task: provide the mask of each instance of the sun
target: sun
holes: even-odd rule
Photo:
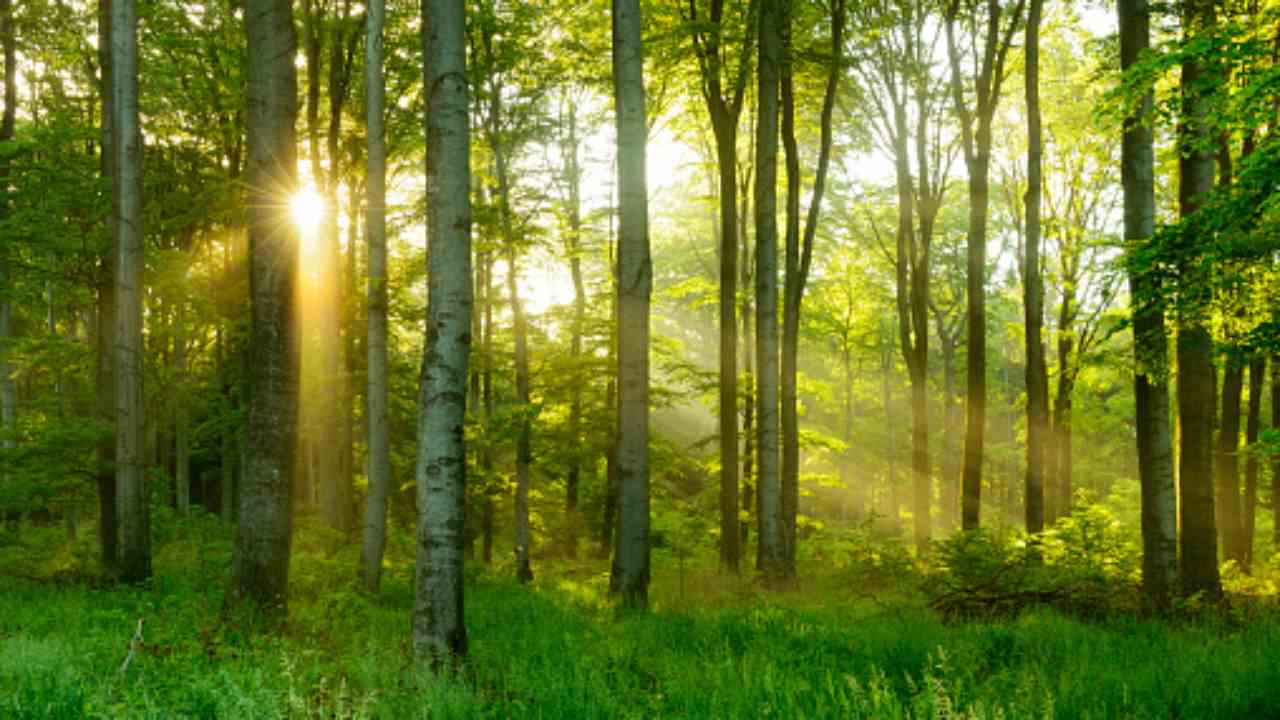
[[[289,200],[290,212],[293,222],[301,233],[305,235],[312,235],[321,223],[325,210],[324,200],[312,189],[304,187],[298,190]]]

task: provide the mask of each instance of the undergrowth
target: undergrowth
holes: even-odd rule
[[[997,718],[1280,718],[1280,619],[1256,604],[1247,620],[1207,613],[1172,623],[1123,612],[1125,601],[1114,601],[1105,613],[1082,614],[1050,602],[960,616],[927,608],[927,603],[994,568],[1032,567],[1022,581],[1035,588],[1054,567],[1075,579],[1118,582],[1129,566],[1102,534],[1094,556],[1056,557],[1052,538],[1037,548],[1038,564],[1022,565],[1018,540],[990,537],[938,548],[928,571],[899,545],[850,536],[828,538],[822,558],[808,557],[802,585],[781,593],[764,594],[749,580],[728,580],[695,561],[679,572],[656,560],[651,613],[619,613],[608,603],[602,562],[545,562],[532,588],[511,583],[504,568],[470,571],[466,600],[470,656],[459,676],[441,679],[420,673],[409,656],[410,543],[393,537],[383,595],[373,599],[356,589],[357,550],[332,533],[304,522],[298,530],[289,623],[279,635],[254,632],[252,616],[224,613],[222,600],[230,567],[230,534],[216,518],[198,515],[167,527],[155,559],[156,577],[138,588],[109,583],[94,568],[90,541],[68,546],[49,528],[25,528],[0,546],[0,717],[9,718]],[[119,672],[139,617],[145,619],[144,643],[124,674]],[[1254,572],[1252,583],[1269,583],[1267,572]]]

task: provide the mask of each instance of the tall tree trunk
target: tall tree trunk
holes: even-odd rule
[[[1136,421],[1141,500],[1141,522],[1143,545],[1143,589],[1149,601],[1158,609],[1168,609],[1178,569],[1177,496],[1174,478],[1168,383],[1167,337],[1162,310],[1151,302],[1161,290],[1152,276],[1132,267],[1128,276],[1133,303]],[[1153,130],[1145,118],[1151,113],[1152,97],[1148,93],[1135,114],[1125,119],[1122,143],[1121,173],[1124,199],[1124,230],[1126,242],[1137,246],[1148,242],[1153,234],[1155,215]],[[1121,70],[1129,69],[1150,46],[1150,8],[1147,0],[1118,0]]]
[[[1215,504],[1219,539],[1223,552],[1223,559],[1243,564],[1245,558],[1242,546],[1241,500],[1238,456],[1241,413],[1244,382],[1244,368],[1239,362],[1229,359],[1223,373],[1221,393],[1221,413],[1218,425],[1218,435],[1213,464],[1215,472]]]
[[[1242,564],[1247,571],[1252,567],[1258,499],[1259,460],[1256,452],[1252,452],[1259,438],[1261,414],[1261,405],[1266,368],[1265,356],[1259,355],[1251,359],[1248,368],[1248,410],[1246,425],[1246,444],[1250,450],[1246,460],[1245,491],[1241,534]]]
[[[620,227],[618,261],[618,421],[617,460],[619,491],[619,537],[612,570],[611,589],[628,607],[646,607],[650,572],[648,431],[649,427],[649,327],[652,274],[649,245],[646,179],[646,111],[643,72],[642,22],[639,0],[614,0],[612,18],[613,41],[612,47],[618,167]]]
[[[752,518],[759,522],[758,512],[752,509],[758,494],[758,485],[753,480],[755,474],[754,463],[755,457],[754,438],[755,386],[754,359],[755,339],[753,329],[754,314],[751,293],[745,291],[751,286],[753,266],[747,227],[752,184],[749,173],[754,170],[754,147],[751,165],[745,169],[748,174],[740,183],[739,195],[741,210],[738,214],[738,233],[740,250],[739,285],[744,291],[741,295],[740,315],[742,324],[740,345],[742,354],[744,396],[743,400],[741,478],[741,508],[747,520],[739,523],[740,536],[739,553],[744,553],[748,545]],[[757,566],[760,561],[757,553]]]
[[[967,242],[966,292],[967,308],[966,427],[963,462],[962,528],[968,531],[979,526],[986,418],[986,374],[985,285],[987,229],[989,202],[989,170],[992,140],[992,125],[1004,76],[1004,61],[1024,6],[1024,0],[1018,0],[1006,29],[1001,28],[1002,7],[998,0],[987,0],[985,7],[986,24],[980,58],[975,58],[974,105],[969,107],[961,77],[961,54],[956,38],[957,19],[962,3],[954,0],[947,7],[945,24],[953,101],[960,119],[962,141],[968,177],[969,219]]]
[[[1026,110],[1028,127],[1027,188],[1025,199],[1026,241],[1024,277],[1024,301],[1027,407],[1027,463],[1025,481],[1025,525],[1028,533],[1039,533],[1044,527],[1046,441],[1048,437],[1048,400],[1047,373],[1042,335],[1043,313],[1043,282],[1039,258],[1041,229],[1040,225],[1042,137],[1039,91],[1039,35],[1043,0],[1030,0],[1026,30],[1025,65]]]
[[[96,448],[97,467],[96,472],[99,506],[99,542],[103,564],[114,568],[118,562],[118,522],[116,512],[115,457],[115,382],[114,359],[116,313],[115,308],[115,276],[116,232],[115,209],[112,203],[110,241],[100,254],[97,293],[96,360],[97,380],[96,409],[99,419],[110,430],[100,438]],[[111,31],[112,0],[98,0],[98,59],[101,70],[100,87],[102,107],[101,156],[101,175],[110,182],[114,182],[114,113]],[[8,62],[6,62],[6,116],[9,103]]]
[[[788,579],[796,576],[797,524],[799,497],[799,433],[797,383],[799,328],[803,298],[812,259],[812,253],[830,159],[832,140],[832,119],[839,79],[844,70],[842,59],[845,14],[843,0],[832,2],[832,51],[820,119],[820,144],[814,183],[802,238],[800,228],[800,202],[801,182],[798,144],[795,135],[791,4],[795,0],[782,0],[783,63],[781,77],[782,113],[782,135],[785,151],[787,174],[785,273],[781,368],[782,490],[782,515],[784,531],[785,568]],[[923,539],[927,542],[928,530],[927,488],[923,519],[917,518],[917,531],[923,526]],[[927,448],[923,459],[927,467]],[[927,487],[928,474],[926,467],[925,483]]]
[[[1182,492],[1182,589],[1188,593],[1202,591],[1215,596],[1221,592],[1215,519],[1213,444],[1216,375],[1213,363],[1214,344],[1207,323],[1203,282],[1194,269],[1194,259],[1187,260],[1178,269],[1181,294],[1178,312],[1177,363],[1178,414],[1181,426],[1179,473]],[[1179,144],[1181,148],[1179,198],[1180,214],[1185,219],[1200,209],[1214,184],[1214,155],[1209,146],[1209,110],[1203,86],[1207,70],[1198,56],[1189,56],[1183,61],[1181,80],[1182,104]],[[1216,21],[1213,0],[1183,0],[1184,34],[1188,39],[1210,30]],[[1195,254],[1194,246],[1182,249],[1190,257]]]
[[[113,147],[115,158],[114,198],[117,242],[116,301],[116,463],[117,509],[120,525],[120,570],[125,581],[140,582],[151,575],[150,534],[142,441],[144,414],[142,391],[142,271],[143,249],[142,220],[142,139],[139,125],[138,82],[137,12],[134,0],[115,0],[112,7],[111,29],[113,108],[115,113]]]
[[[246,0],[245,23],[248,36],[247,105],[248,151],[246,173],[252,317],[248,357],[249,413],[244,440],[233,592],[256,602],[262,608],[286,612],[292,519],[290,496],[294,471],[298,412],[298,335],[294,320],[298,257],[296,232],[292,226],[285,194],[296,188],[296,151],[297,83],[294,63],[296,45],[291,0]]]
[[[385,84],[383,73],[383,33],[385,22],[385,0],[369,0],[366,21],[366,55],[365,74],[367,143],[367,202],[366,233],[368,245],[368,341],[367,398],[368,490],[362,552],[364,586],[371,593],[379,592],[386,533],[386,515],[390,478],[389,415],[388,406],[388,329],[387,254],[385,221],[386,177],[386,153],[384,120]]]
[[[12,376],[13,370],[8,357],[13,336],[11,284],[7,252],[0,250],[0,446],[9,451],[15,447],[16,415],[16,391]],[[0,0],[0,40],[3,44],[4,68],[4,105],[3,118],[0,122],[0,142],[8,142],[14,138],[16,111],[16,41],[11,0]],[[0,167],[0,174],[8,184],[9,168],[7,159]],[[0,213],[8,214],[8,199],[0,196]],[[8,482],[7,473],[0,471],[0,486]]]
[[[758,474],[760,526],[760,571],[767,583],[775,584],[785,578],[785,543],[782,513],[782,492],[780,476],[778,331],[777,322],[778,300],[777,273],[778,237],[776,215],[777,156],[778,152],[779,77],[781,64],[780,0],[762,0],[760,8],[758,79],[757,176],[755,190],[756,268],[757,393],[758,413],[757,439],[759,470]]]
[[[419,405],[418,454],[416,469],[418,517],[413,634],[416,657],[440,666],[466,655],[467,644],[463,613],[463,507],[466,480],[465,419],[472,302],[469,103],[465,57],[465,3],[461,0],[425,0],[421,8],[424,33],[424,85],[427,89],[427,158],[428,316]]]

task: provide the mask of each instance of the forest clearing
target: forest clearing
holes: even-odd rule
[[[698,0],[26,0],[0,0],[4,114],[0,120],[0,717],[416,718],[1280,718],[1280,2],[1271,0]]]

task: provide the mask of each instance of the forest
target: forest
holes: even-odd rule
[[[0,718],[1280,718],[1280,2],[1270,0],[666,0],[0,0],[4,111],[0,125]]]

